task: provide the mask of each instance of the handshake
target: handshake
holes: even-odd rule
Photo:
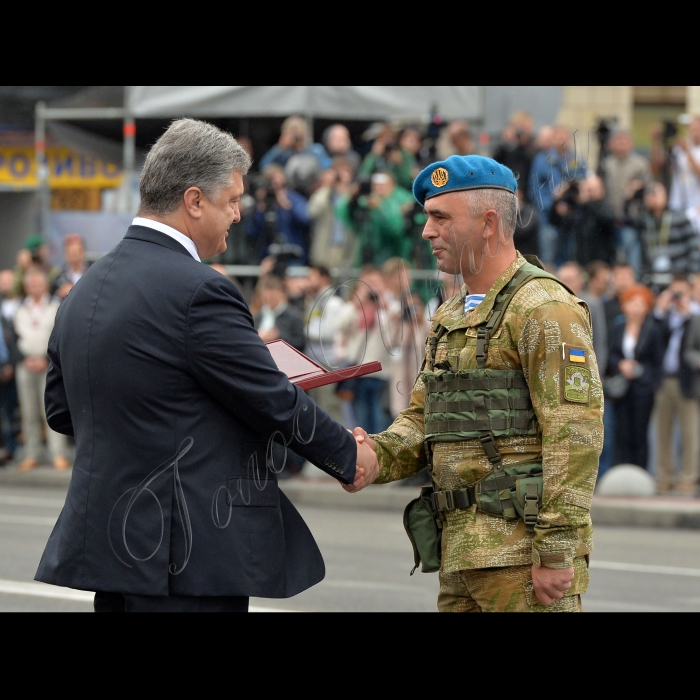
[[[379,469],[378,461],[374,448],[374,444],[364,429],[356,427],[352,432],[357,444],[356,472],[353,484],[349,485],[342,485],[342,488],[349,493],[357,493],[375,481],[378,475]]]

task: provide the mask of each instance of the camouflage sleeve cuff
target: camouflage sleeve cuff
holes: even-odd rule
[[[533,546],[532,553],[532,562],[535,566],[556,569],[565,569],[573,566],[575,552],[566,551],[550,552],[541,552]]]
[[[368,436],[373,440],[380,469],[375,484],[385,484],[414,476],[426,466],[425,461],[420,459],[423,455],[422,446],[406,446],[400,438],[387,433]]]

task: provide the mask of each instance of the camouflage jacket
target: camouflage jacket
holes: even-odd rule
[[[486,369],[524,371],[540,432],[533,436],[495,438],[505,466],[541,461],[543,465],[543,501],[534,535],[526,532],[523,520],[511,521],[476,511],[476,506],[447,512],[443,534],[442,571],[448,573],[464,569],[510,566],[533,563],[554,568],[572,567],[575,558],[590,553],[593,544],[590,510],[603,438],[603,391],[593,348],[590,316],[586,305],[553,279],[533,279],[515,294],[489,344]],[[420,375],[414,385],[409,408],[402,412],[386,432],[372,436],[381,469],[376,484],[408,478],[427,466],[423,447],[425,385]],[[433,318],[433,330],[438,322],[449,330],[437,344],[436,363],[447,358],[458,371],[476,369],[477,326],[487,319],[498,293],[526,261],[521,254],[499,278],[479,306],[465,314],[463,310],[466,288],[440,307]],[[478,440],[434,443],[433,474],[438,489],[457,489],[474,484],[493,470]]]

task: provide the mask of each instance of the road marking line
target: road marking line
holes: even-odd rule
[[[38,582],[26,582],[0,579],[0,594],[11,594],[83,602],[91,604],[94,602],[94,593],[90,592],[55,586]],[[259,606],[250,606],[250,612],[262,613],[283,612],[295,612],[288,609],[275,608]]]
[[[627,603],[618,601],[614,601],[590,599],[584,594],[582,601],[584,612],[610,611],[617,612],[679,612],[679,609],[666,607],[656,606],[639,603]]]
[[[681,576],[694,577],[700,577],[700,569],[666,566],[646,565],[605,561],[601,561],[592,559],[589,566],[593,568],[617,571]]]
[[[94,593],[67,588],[53,586],[38,582],[25,582],[0,579],[0,593],[11,594],[67,600],[86,602],[92,603],[94,599]]]
[[[18,515],[0,514],[0,524],[12,524],[25,525],[46,526],[53,527],[57,521],[56,517],[27,516],[23,515]]]
[[[65,500],[32,497],[10,496],[0,495],[0,504],[9,505],[21,505],[41,507],[57,507],[61,508],[65,505]]]
[[[340,580],[326,579],[318,585],[325,587],[348,589],[356,589],[382,591],[400,592],[405,593],[434,595],[434,591],[429,591],[424,588],[417,586],[358,580]]]

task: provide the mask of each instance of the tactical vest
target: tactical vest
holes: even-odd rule
[[[542,269],[536,257],[528,256],[529,262],[522,266],[497,296],[491,314],[477,328],[477,370],[453,370],[446,359],[435,365],[437,343],[448,330],[437,324],[429,341],[429,367],[420,373],[425,385],[425,442],[429,468],[432,474],[432,451],[434,443],[479,439],[494,471],[469,488],[447,491],[432,491],[432,508],[440,512],[467,508],[476,503],[477,510],[510,520],[523,519],[528,531],[533,531],[541,505],[543,480],[541,463],[519,464],[505,468],[495,441],[496,437],[533,436],[538,434],[539,428],[524,373],[518,370],[497,370],[485,369],[490,339],[499,327],[509,304],[519,289],[533,279],[541,278],[554,279],[568,290],[557,278]]]

